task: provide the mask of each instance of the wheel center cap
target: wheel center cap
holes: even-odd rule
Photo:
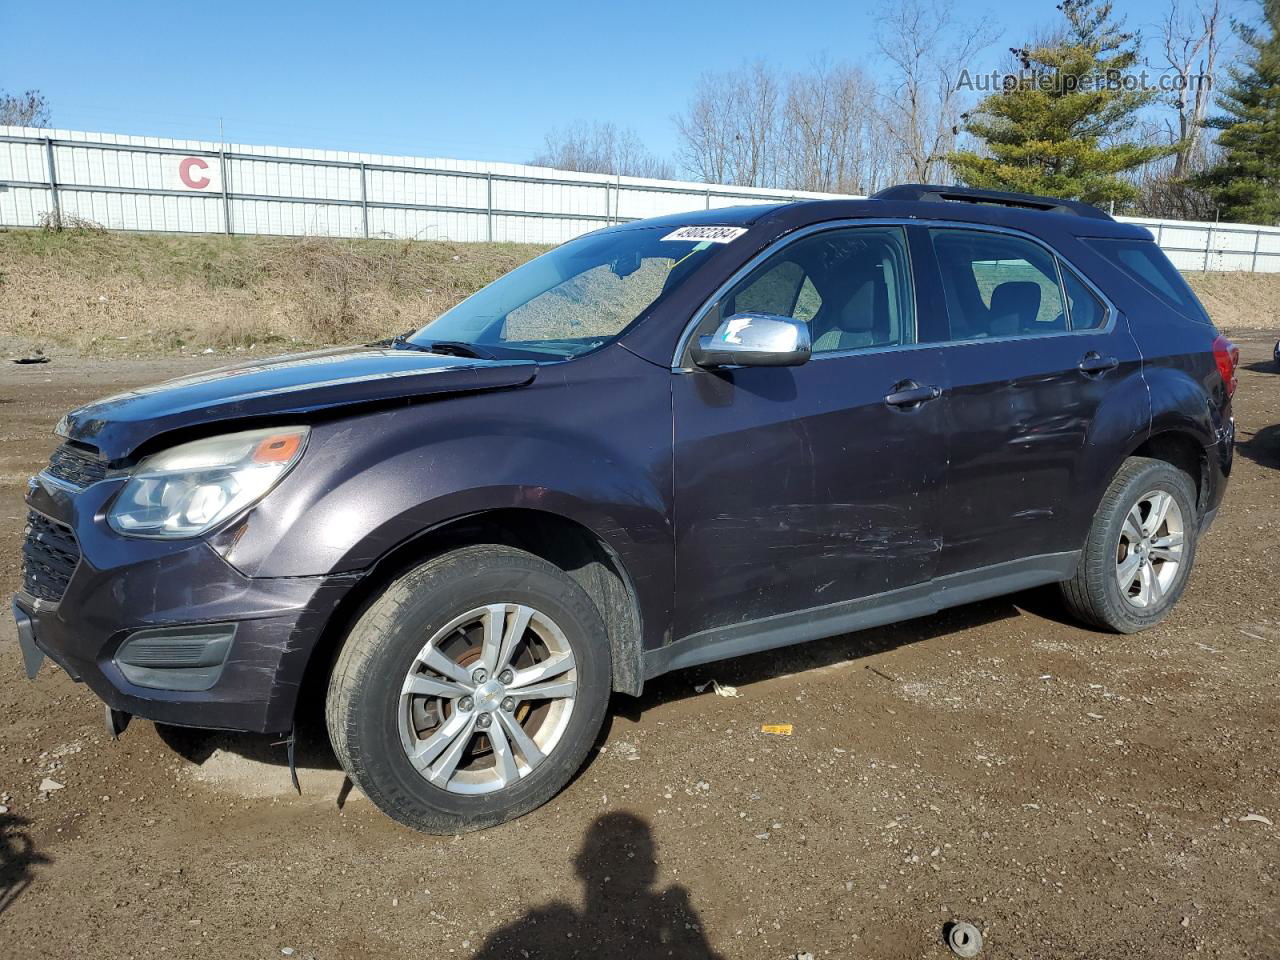
[[[477,709],[493,709],[499,704],[505,693],[505,687],[497,679],[492,679],[477,687],[475,691],[475,701]]]

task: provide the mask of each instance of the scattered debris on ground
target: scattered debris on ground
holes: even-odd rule
[[[720,684],[714,678],[704,683],[695,685],[694,688],[695,692],[701,693],[710,687],[716,695],[728,698],[736,698],[741,696],[736,687]]]

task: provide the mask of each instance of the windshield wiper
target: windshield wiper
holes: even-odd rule
[[[473,344],[462,341],[437,340],[424,344],[415,346],[429,352],[460,357],[491,360],[498,359],[495,355]]]
[[[463,341],[440,340],[423,343],[415,343],[407,339],[417,331],[409,331],[392,339],[388,344],[399,349],[408,349],[422,352],[476,359],[497,360],[497,356],[474,345]]]
[[[367,346],[372,347],[405,347],[412,348],[415,346],[407,342],[409,337],[416,333],[417,329],[412,329],[398,334],[394,336],[374,341],[368,343]]]

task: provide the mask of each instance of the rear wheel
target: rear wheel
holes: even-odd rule
[[[329,685],[326,717],[335,752],[355,784],[388,816],[417,829],[437,833],[459,832],[493,825],[524,814],[552,798],[578,770],[601,727],[609,697],[611,668],[604,626],[592,601],[572,579],[550,563],[514,548],[484,545],[456,550],[422,565],[391,585],[358,620],[340,654]]]
[[[1091,625],[1126,633],[1144,629],[1164,619],[1183,592],[1194,560],[1198,522],[1193,481],[1187,474],[1164,461],[1136,457],[1126,461],[1108,489],[1097,512],[1075,576],[1062,585],[1063,596],[1074,614]]]

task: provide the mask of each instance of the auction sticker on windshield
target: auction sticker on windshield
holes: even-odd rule
[[[718,243],[728,243],[747,232],[746,228],[726,226],[686,226],[678,229],[663,237],[662,241],[688,241]]]

